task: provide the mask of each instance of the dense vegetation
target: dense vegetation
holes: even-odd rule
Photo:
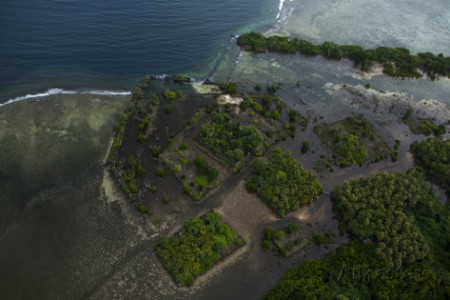
[[[278,36],[265,37],[258,33],[252,32],[239,36],[237,42],[243,49],[257,53],[262,53],[267,51],[293,54],[298,52],[305,55],[321,55],[333,59],[337,59],[346,58],[351,60],[363,70],[367,70],[373,63],[381,63],[384,67],[383,72],[389,76],[417,78],[422,76],[417,70],[420,70],[427,74],[432,80],[439,76],[450,76],[450,57],[445,57],[441,54],[437,55],[428,52],[415,55],[411,54],[409,50],[404,48],[395,48],[381,47],[370,50],[365,50],[358,46],[350,45],[338,45],[332,42],[325,42],[319,46],[305,40]]]
[[[249,116],[252,117],[257,114],[267,119],[271,119],[279,121],[282,121],[283,117],[283,110],[285,106],[281,99],[272,95],[255,95],[252,97],[244,95],[243,100],[240,104],[240,109],[243,111],[249,111]],[[287,112],[288,123],[283,125],[282,130],[277,130],[277,133],[271,132],[268,137],[274,137],[285,141],[289,136],[294,139],[296,131],[296,125],[298,124],[303,127],[307,127],[308,123],[308,119],[295,110],[292,109]]]
[[[140,160],[132,156],[130,156],[126,165],[122,167],[119,176],[120,185],[122,189],[129,197],[133,201],[137,200],[138,186],[137,180],[137,176],[143,176],[145,172]]]
[[[442,135],[446,133],[446,129],[445,125],[436,125],[433,121],[429,119],[415,118],[407,118],[409,119],[404,119],[404,121],[408,126],[413,134],[422,134],[428,136],[433,134],[437,136]]]
[[[240,107],[243,111],[248,110],[246,109],[251,108],[254,112],[259,114],[266,118],[271,118],[276,120],[280,119],[281,115],[284,105],[281,100],[281,99],[267,95],[264,95],[260,97],[254,98],[247,96],[244,97],[242,103],[241,101]]]
[[[213,152],[223,157],[228,165],[234,166],[247,156],[262,150],[264,140],[258,130],[255,126],[243,126],[237,121],[233,119],[225,113],[215,113],[210,122],[203,124],[199,133],[199,138],[200,142]]]
[[[450,195],[450,140],[446,140],[441,137],[433,137],[435,138],[430,138],[425,141],[415,142],[411,145],[411,149],[417,161],[424,169],[426,175],[445,189],[447,190],[447,194]]]
[[[322,190],[321,185],[315,176],[304,170],[302,166],[288,153],[283,153],[281,149],[275,148],[268,160],[266,157],[254,158],[251,166],[252,172],[250,179],[247,182],[247,187],[254,192],[260,197],[277,213],[282,216],[290,211],[294,211],[298,209],[300,205],[312,202],[321,194]]]
[[[448,208],[442,205],[418,173],[410,172],[406,174],[379,174],[357,180],[349,181],[334,189],[332,196],[342,227],[351,234],[352,241],[321,260],[310,260],[289,270],[283,277],[278,285],[267,295],[267,299],[448,299],[450,295],[450,218]]]
[[[227,83],[221,83],[219,86],[220,89],[224,92],[228,94],[234,95],[237,94],[237,88],[235,84],[231,82]]]
[[[397,267],[407,263],[412,263],[427,256],[429,250],[423,236],[415,225],[413,216],[410,212],[415,210],[425,213],[432,213],[435,197],[428,185],[412,173],[405,175],[400,173],[391,175],[383,174],[377,174],[363,179],[348,181],[342,185],[334,188],[331,199],[335,202],[340,218],[340,225],[359,240],[371,239],[374,243],[374,252],[377,257],[390,267]]]
[[[187,286],[192,285],[195,279],[207,271],[234,247],[238,246],[242,243],[237,234],[226,224],[222,222],[220,215],[215,212],[211,211],[205,214],[201,217],[196,217],[186,222],[180,232],[171,238],[163,237],[155,250],[165,267],[179,284]]]
[[[389,270],[370,254],[370,246],[366,246],[356,241],[353,241],[343,246],[323,259],[319,260],[309,260],[291,269],[285,273],[276,287],[269,292],[265,299],[379,299],[447,299],[450,295],[449,272],[436,272],[429,265],[417,263],[405,266],[400,270]]]
[[[323,142],[329,146],[337,158],[332,163],[341,167],[347,167],[355,164],[362,166],[364,162],[370,157],[374,163],[387,157],[389,150],[381,138],[368,121],[362,115],[358,114],[336,123],[319,125],[314,128],[315,133],[320,137]]]

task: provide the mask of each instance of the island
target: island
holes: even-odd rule
[[[185,289],[208,280],[215,273],[260,250],[265,258],[293,264],[274,287],[267,287],[266,299],[432,298],[443,299],[450,296],[450,211],[448,203],[450,164],[449,121],[428,116],[409,103],[383,103],[381,92],[372,94],[381,99],[349,111],[323,117],[319,107],[297,105],[296,101],[301,95],[296,86],[264,84],[248,85],[236,82],[205,82],[199,90],[187,76],[178,74],[167,78],[145,77],[135,91],[128,107],[121,116],[115,130],[106,165],[138,216],[150,220],[154,226],[158,242],[152,250],[166,276],[171,277],[175,288]],[[331,58],[349,58],[364,69],[375,63],[384,64],[385,73],[390,76],[419,77],[419,69],[432,78],[449,75],[448,58],[424,54],[412,55],[404,49],[380,48],[366,51],[354,46],[340,46],[330,43],[314,45],[305,41],[278,37],[266,37],[251,33],[239,37],[238,44],[246,50],[258,53],[268,51],[322,55]],[[370,86],[338,86],[339,90],[366,102]],[[326,202],[331,204],[320,220],[312,218],[319,209],[324,209]],[[393,132],[393,126],[401,127],[404,133]]]
[[[267,51],[288,54],[300,53],[304,55],[313,56],[320,55],[332,59],[338,59],[347,58],[354,62],[355,66],[359,66],[362,70],[366,71],[375,63],[382,65],[384,74],[394,77],[413,78],[421,78],[424,74],[428,75],[430,79],[434,80],[439,76],[450,77],[450,57],[446,57],[442,54],[436,55],[430,52],[414,54],[411,54],[409,50],[404,48],[398,48],[380,47],[375,49],[367,50],[355,45],[339,45],[328,41],[318,45],[305,40],[295,38],[293,39],[283,36],[274,36],[266,37],[259,33],[252,32],[238,36],[237,44],[245,50],[257,53],[262,53]]]

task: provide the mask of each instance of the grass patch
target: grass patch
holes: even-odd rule
[[[418,174],[379,174],[356,180],[349,181],[335,188],[332,197],[340,219],[340,226],[351,232],[351,241],[346,245],[342,246],[322,259],[308,260],[294,267],[285,273],[276,287],[271,290],[265,299],[450,299],[450,257],[449,253],[450,215],[447,207],[443,206],[428,186]],[[316,239],[319,243],[321,239],[318,235]]]
[[[203,189],[208,186],[209,182],[208,178],[206,176],[200,175],[195,177],[195,182],[199,189]]]

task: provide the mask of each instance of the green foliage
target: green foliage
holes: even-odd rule
[[[446,299],[450,294],[448,276],[448,272],[441,274],[426,266],[416,264],[408,266],[400,270],[388,270],[370,254],[370,248],[357,242],[353,242],[340,248],[334,253],[329,254],[324,260],[309,260],[300,265],[293,268],[286,272],[276,287],[269,292],[265,299]]]
[[[314,128],[315,132],[325,144],[329,145],[334,154],[339,158],[339,161],[334,163],[342,168],[357,164],[361,166],[368,158],[372,158],[372,162],[378,160],[375,158],[387,156],[389,150],[382,139],[367,120],[362,115],[358,114],[347,118],[342,121],[332,124],[327,124],[319,125]]]
[[[148,125],[150,121],[151,120],[149,116],[145,116],[142,120],[140,124],[139,123],[138,128],[142,130],[146,128]]]
[[[147,89],[152,79],[151,76],[147,76],[149,75],[145,76],[144,76],[141,81],[138,88],[142,91],[148,90]]]
[[[303,204],[309,203],[316,199],[322,193],[322,188],[317,178],[310,173],[304,170],[300,164],[288,153],[284,153],[277,147],[272,153],[269,159],[261,158],[256,158],[252,163],[252,176],[247,182],[247,187],[252,191],[256,193],[276,212],[282,216],[288,212],[297,210]]]
[[[279,230],[275,232],[273,236],[273,237],[275,240],[279,240],[284,238],[286,234],[283,230]]]
[[[169,196],[163,196],[162,201],[163,204],[168,204],[170,200]]]
[[[138,207],[138,209],[139,213],[144,214],[149,214],[149,215],[151,214],[151,210],[150,209],[146,204],[140,204]]]
[[[228,94],[233,95],[237,94],[237,89],[235,84],[231,82],[227,83],[223,83],[219,85],[220,89],[224,92]]]
[[[256,127],[252,126],[243,126],[239,123],[224,113],[217,113],[213,115],[211,122],[202,125],[199,135],[200,142],[213,152],[224,157],[230,166],[234,166],[244,158],[244,156],[253,154],[258,147],[262,147],[264,139],[263,138]]]
[[[412,133],[417,134],[422,134],[428,136],[432,134],[439,136],[445,134],[446,130],[446,128],[443,124],[439,126],[435,124],[432,120],[428,119],[416,118],[412,119],[403,120],[409,127]]]
[[[139,161],[137,166],[136,169],[136,174],[141,177],[145,174],[145,170],[142,165],[140,161]]]
[[[243,97],[243,100],[240,105],[240,109],[244,111],[251,109],[253,110],[249,112],[249,116],[253,116],[257,113],[265,118],[270,118],[276,120],[280,120],[281,118],[284,105],[279,98],[268,95],[262,95],[254,98],[247,96]],[[302,118],[304,117],[299,115],[298,122],[303,122]],[[292,126],[291,130],[295,135],[295,126]],[[296,120],[292,120],[294,121],[290,123],[295,123]]]
[[[165,90],[163,93],[163,95],[166,99],[171,101],[176,99],[182,96],[182,95],[181,91],[177,91]]]
[[[208,186],[209,182],[208,178],[207,177],[202,175],[199,175],[195,177],[194,180],[197,186],[198,186],[200,190],[202,190]]]
[[[165,237],[160,242],[155,249],[156,253],[165,267],[179,284],[184,286],[188,286],[192,285],[195,279],[210,269],[215,264],[222,259],[225,254],[230,247],[235,247],[241,244],[236,232],[233,231],[227,224],[223,223],[219,215],[212,211],[207,213],[200,218],[196,217],[186,222],[180,232],[170,239]]]
[[[161,150],[160,146],[156,145],[153,145],[151,148],[151,153],[153,157],[156,157],[160,155],[161,151]]]
[[[445,189],[450,196],[450,140],[446,140],[441,137],[435,137],[433,138],[429,138],[425,141],[415,142],[411,145],[411,149],[417,161],[424,169],[426,175]]]
[[[189,82],[190,80],[190,78],[183,74],[178,74],[174,76],[174,81],[183,82]]]
[[[396,139],[394,143],[394,150],[397,151],[401,142],[401,141]]]
[[[318,246],[324,243],[325,241],[325,236],[321,233],[316,233],[312,235],[312,240],[316,246]]]
[[[143,143],[145,142],[147,138],[146,138],[145,134],[140,134],[137,136],[137,140],[139,143]]]
[[[170,114],[173,110],[173,105],[170,104],[164,107],[164,111],[166,114]]]
[[[294,109],[290,109],[288,112],[289,120],[290,123],[297,123],[301,125],[303,127],[307,127],[309,122],[309,121],[305,116],[301,115],[298,111]]]
[[[324,296],[328,288],[324,278],[328,267],[323,261],[317,260],[308,260],[299,267],[291,268],[283,277],[278,285],[264,298],[270,300],[273,299],[326,299]]]
[[[136,195],[138,191],[138,186],[137,182],[136,175],[141,176],[145,173],[145,171],[142,165],[141,161],[140,161],[132,156],[128,160],[128,167],[121,171],[119,176],[120,180],[120,184],[123,191],[128,194],[132,201],[136,199]]]
[[[395,151],[391,153],[391,160],[392,162],[396,162],[398,159],[398,153],[399,152]]]
[[[157,166],[154,171],[154,174],[159,177],[163,177],[166,173],[166,169],[165,171],[164,167],[160,166]]]
[[[255,91],[261,91],[262,90],[262,86],[260,84],[256,84],[255,87]]]
[[[278,86],[274,85],[270,85],[272,86],[267,86],[267,90],[269,94],[273,94],[277,92],[278,88]]]
[[[133,93],[133,99],[138,100],[142,99],[142,92],[141,88],[137,87],[137,89],[136,87]]]
[[[347,181],[342,185],[335,187],[332,193],[332,199],[341,218],[341,226],[347,230],[359,240],[372,239],[375,243],[374,254],[389,267],[392,268],[424,259],[430,252],[422,234],[414,225],[414,218],[410,211],[417,209],[428,211],[432,210],[436,198],[430,187],[413,172],[406,174],[378,174],[356,180]]]
[[[213,181],[217,178],[219,174],[218,170],[208,165],[206,161],[199,157],[196,157],[193,162],[197,169],[196,175],[205,177],[208,183],[206,184],[208,184]]]
[[[300,229],[299,225],[297,223],[293,222],[289,224],[288,225],[285,230],[286,233],[291,234],[299,231]]]
[[[450,295],[450,256],[449,251],[450,217],[449,210],[440,203],[429,187],[417,173],[410,172],[406,174],[380,174],[357,180],[349,181],[335,188],[332,197],[342,225],[353,235],[349,244],[342,246],[321,260],[309,260],[287,271],[276,287],[269,292],[265,299],[448,299]],[[362,239],[370,238],[372,243],[362,243]]]
[[[305,154],[310,149],[309,142],[307,141],[303,141],[301,149],[301,154]]]
[[[196,157],[193,162],[194,166],[196,167],[196,171],[195,175],[194,180],[190,185],[185,184],[183,188],[185,193],[190,196],[193,200],[198,201],[203,197],[207,189],[217,178],[219,174],[218,170],[208,164],[206,161],[199,157]]]
[[[419,69],[426,73],[433,81],[438,75],[446,77],[450,75],[450,57],[445,57],[441,54],[437,55],[430,53],[420,53],[416,55],[411,54],[408,49],[381,47],[370,50],[365,50],[358,46],[350,45],[340,45],[330,42],[325,42],[321,45],[316,45],[305,40],[295,38],[291,40],[287,37],[275,36],[265,37],[261,34],[253,32],[238,36],[237,44],[245,50],[257,53],[262,53],[267,51],[294,54],[298,52],[305,55],[320,55],[332,59],[348,58],[365,71],[374,63],[384,64],[384,73],[389,76],[400,77],[418,78],[422,75],[416,70]]]

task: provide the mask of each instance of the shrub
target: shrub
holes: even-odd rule
[[[139,134],[137,137],[137,141],[140,143],[144,143],[146,140],[146,136],[143,134]]]
[[[272,86],[268,86],[267,89],[268,93],[273,94],[277,92],[278,88],[276,85],[270,85]]]
[[[152,156],[156,157],[159,156],[161,151],[160,146],[155,145],[151,147],[151,150]]]
[[[157,166],[159,167],[156,167],[154,172],[156,176],[161,177],[162,177],[166,174],[166,170],[161,166]]]
[[[165,90],[163,93],[163,95],[166,99],[171,101],[176,99],[180,97],[181,96],[181,92],[179,91],[177,92],[169,90]]]
[[[146,204],[140,204],[138,207],[138,211],[142,214],[149,214],[149,215],[151,214],[151,210],[149,208]]]
[[[237,94],[237,89],[235,84],[231,82],[227,83],[223,83],[219,85],[220,89],[224,92],[228,94],[234,95]]]
[[[301,154],[305,154],[310,149],[309,142],[307,141],[303,141],[301,149]]]
[[[166,114],[170,114],[173,110],[173,105],[172,105],[168,104],[170,105],[165,106],[164,111]]]

